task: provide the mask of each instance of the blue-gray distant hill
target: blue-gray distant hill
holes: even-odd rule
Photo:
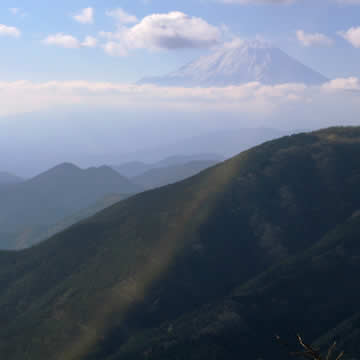
[[[159,161],[155,164],[157,168],[158,167],[165,167],[178,165],[182,165],[193,162],[202,161],[208,161],[219,162],[225,160],[223,156],[213,153],[215,154],[209,153],[202,153],[204,154],[184,155],[176,155],[170,156],[164,159]]]
[[[182,67],[178,70],[163,76],[145,78],[139,81],[139,84],[151,84],[163,86],[169,86],[192,87],[200,86],[205,87],[238,85],[251,82],[259,82],[263,84],[272,85],[286,83],[301,83],[309,85],[317,85],[325,83],[328,79],[321,74],[288,55],[284,51],[265,42],[256,40],[258,41],[244,41],[238,44],[222,48],[214,52],[207,56],[203,56],[191,63]]]
[[[44,233],[51,232],[54,225],[66,218],[95,205],[99,201],[109,194],[120,194],[124,196],[142,191],[142,187],[133,183],[109,167],[105,166],[97,168],[81,169],[74,165],[68,163],[64,163],[49,170],[31,179],[18,184],[14,184],[5,188],[0,187],[0,248],[17,248],[26,247],[42,239]]]
[[[169,156],[161,160],[154,162],[148,163],[140,161],[132,161],[123,163],[119,165],[113,166],[114,169],[124,176],[131,178],[139,176],[151,170],[156,169],[173,166],[179,165],[183,165],[195,161],[204,161],[219,162],[225,160],[223,156],[216,154],[206,153],[201,154],[175,155]],[[186,149],[179,148],[179,151],[185,151]]]
[[[134,177],[144,173],[145,172],[153,168],[153,165],[140,161],[130,161],[124,163],[120,165],[115,165],[114,164],[113,169],[120,173],[122,175],[128,177]]]
[[[23,181],[23,179],[17,176],[6,172],[1,172],[0,170],[0,186],[2,185],[6,185],[19,183]]]
[[[113,167],[123,175],[129,177],[136,176],[152,168],[178,164],[199,160],[217,160],[221,161],[259,144],[271,140],[300,131],[285,131],[273,128],[268,128],[262,127],[256,128],[234,127],[234,128],[214,130],[180,140],[176,142],[157,147],[144,149],[131,153],[125,155],[126,163]],[[124,164],[134,166],[138,173],[130,173],[124,172],[125,167],[121,168]],[[140,158],[143,163],[138,163]]]
[[[151,189],[175,183],[195,175],[208,168],[218,163],[218,161],[214,160],[196,160],[198,161],[193,161],[183,164],[182,163],[178,164],[165,166],[158,168],[153,168],[138,176],[131,178],[133,182],[147,189]]]

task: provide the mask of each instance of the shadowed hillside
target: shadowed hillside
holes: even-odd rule
[[[95,203],[110,194],[129,194],[138,192],[142,190],[141,186],[135,184],[112,169],[105,166],[98,168],[91,168],[83,170],[71,164],[62,164],[29,180],[6,187],[0,187],[0,248],[5,249],[11,249],[27,247],[45,238],[48,232],[52,232],[56,224],[68,217],[73,216],[89,207],[96,207]]]
[[[358,332],[360,292],[356,275],[360,269],[360,217],[360,128],[335,128],[308,134],[295,135],[266,143],[184,181],[131,197],[76,225],[31,249],[16,253],[0,252],[0,319],[3,326],[0,330],[0,354],[8,360],[89,359],[154,359],[197,359],[282,358],[278,346],[273,344],[273,335],[279,334],[286,337],[300,331],[325,347],[334,337],[341,336],[349,356],[358,356],[360,337]]]

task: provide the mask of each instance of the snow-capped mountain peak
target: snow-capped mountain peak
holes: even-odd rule
[[[209,55],[203,56],[191,63],[182,67],[178,70],[162,77],[146,78],[140,81],[141,84],[149,83],[158,85],[169,86],[222,86],[237,85],[256,81],[265,84],[296,83],[302,83],[310,85],[321,84],[327,81],[326,77],[297,61],[278,48],[274,47],[270,43],[259,40],[253,41],[238,41],[234,43],[227,44],[221,48],[214,51]]]

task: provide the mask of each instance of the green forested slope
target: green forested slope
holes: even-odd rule
[[[206,304],[195,311],[180,316],[174,321],[163,322],[160,327],[141,331],[120,348],[113,358],[126,359],[139,358],[140,354],[147,353],[149,359],[203,359],[208,357],[229,359],[242,358],[287,358],[288,356],[275,340],[275,335],[279,334],[292,344],[292,351],[297,350],[296,333],[303,334],[308,341],[315,340],[315,344],[325,351],[336,339],[339,349],[345,349],[348,358],[358,358],[359,350],[359,308],[360,294],[358,282],[355,278],[360,270],[359,256],[360,252],[360,218],[353,218],[324,236],[317,244],[300,255],[290,257],[257,277],[237,287],[221,300]]]
[[[343,334],[344,342],[351,355],[355,355],[360,338],[356,330],[360,312],[359,301],[360,294],[357,277],[359,272],[360,198],[360,128],[335,128],[313,133],[287,137],[264,144],[182,182],[140,194],[117,204],[95,216],[76,225],[34,248],[16,253],[0,252],[0,318],[3,325],[0,329],[0,354],[7,359],[106,359],[218,359],[261,358],[278,359],[283,352],[272,344],[275,332],[287,338],[299,331],[311,340],[326,344],[335,334]]]

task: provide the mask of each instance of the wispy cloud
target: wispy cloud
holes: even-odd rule
[[[134,111],[153,114],[148,120],[156,118],[155,114],[167,113],[173,111],[195,114],[204,120],[208,119],[208,114],[221,113],[226,114],[225,118],[236,118],[244,124],[248,123],[264,126],[283,126],[296,128],[303,127],[322,127],[337,124],[358,124],[358,114],[360,110],[360,79],[355,78],[335,79],[322,86],[308,86],[301,84],[283,84],[272,86],[266,86],[257,82],[246,83],[238,86],[203,88],[159,87],[152,85],[139,85],[104,82],[71,81],[32,82],[28,81],[0,82],[0,116],[5,116],[37,111],[51,111],[55,108],[85,107],[89,111],[108,109],[121,112]]]
[[[81,10],[80,13],[77,14],[73,16],[74,20],[82,24],[92,24],[94,21],[94,9],[90,7],[89,7]]]
[[[57,34],[47,36],[43,41],[46,45],[53,45],[65,48],[72,49],[84,47],[92,48],[97,46],[97,39],[91,36],[87,36],[82,43],[81,41],[80,41],[75,37],[71,35],[61,33],[57,33]]]
[[[0,36],[21,37],[21,31],[17,28],[12,26],[8,26],[3,24],[0,24]]]
[[[97,40],[96,38],[91,36],[87,36],[83,42],[80,44],[84,47],[87,47],[92,48],[97,46]]]
[[[120,8],[116,8],[118,9],[108,10],[105,15],[115,18],[118,23],[122,24],[126,24],[137,23],[138,21],[137,17],[128,13],[122,9]]]
[[[16,15],[20,13],[21,11],[21,9],[19,8],[9,8],[9,11],[14,15]]]
[[[194,105],[207,110],[215,109],[222,110],[237,109],[242,111],[261,112],[271,111],[275,106],[289,102],[297,101],[303,97],[306,87],[301,84],[285,84],[273,86],[264,86],[256,82],[236,86],[213,88],[189,88],[175,87],[167,88],[150,85],[140,85],[98,82],[76,81],[63,82],[55,81],[43,83],[35,83],[27,81],[17,81],[15,82],[0,82],[0,88],[2,95],[0,102],[0,115],[4,113],[18,113],[43,109],[53,106],[78,104],[85,105],[115,106],[119,108],[130,105],[145,108],[160,109],[172,108],[193,109]],[[16,103],[10,100],[12,98],[17,99]]]
[[[360,79],[355,77],[349,77],[347,78],[340,78],[332,80],[327,83],[323,85],[323,89],[329,91],[349,90],[354,91],[359,91],[360,89]]]
[[[297,30],[296,33],[297,38],[302,45],[307,47],[312,46],[317,46],[321,45],[325,46],[329,46],[333,44],[333,40],[329,37],[321,33],[307,33],[302,30]]]
[[[80,47],[80,43],[79,43],[78,39],[77,39],[71,35],[67,35],[62,33],[56,33],[58,34],[50,35],[43,40],[44,43],[48,45],[53,45],[60,46],[66,48],[76,48]]]

